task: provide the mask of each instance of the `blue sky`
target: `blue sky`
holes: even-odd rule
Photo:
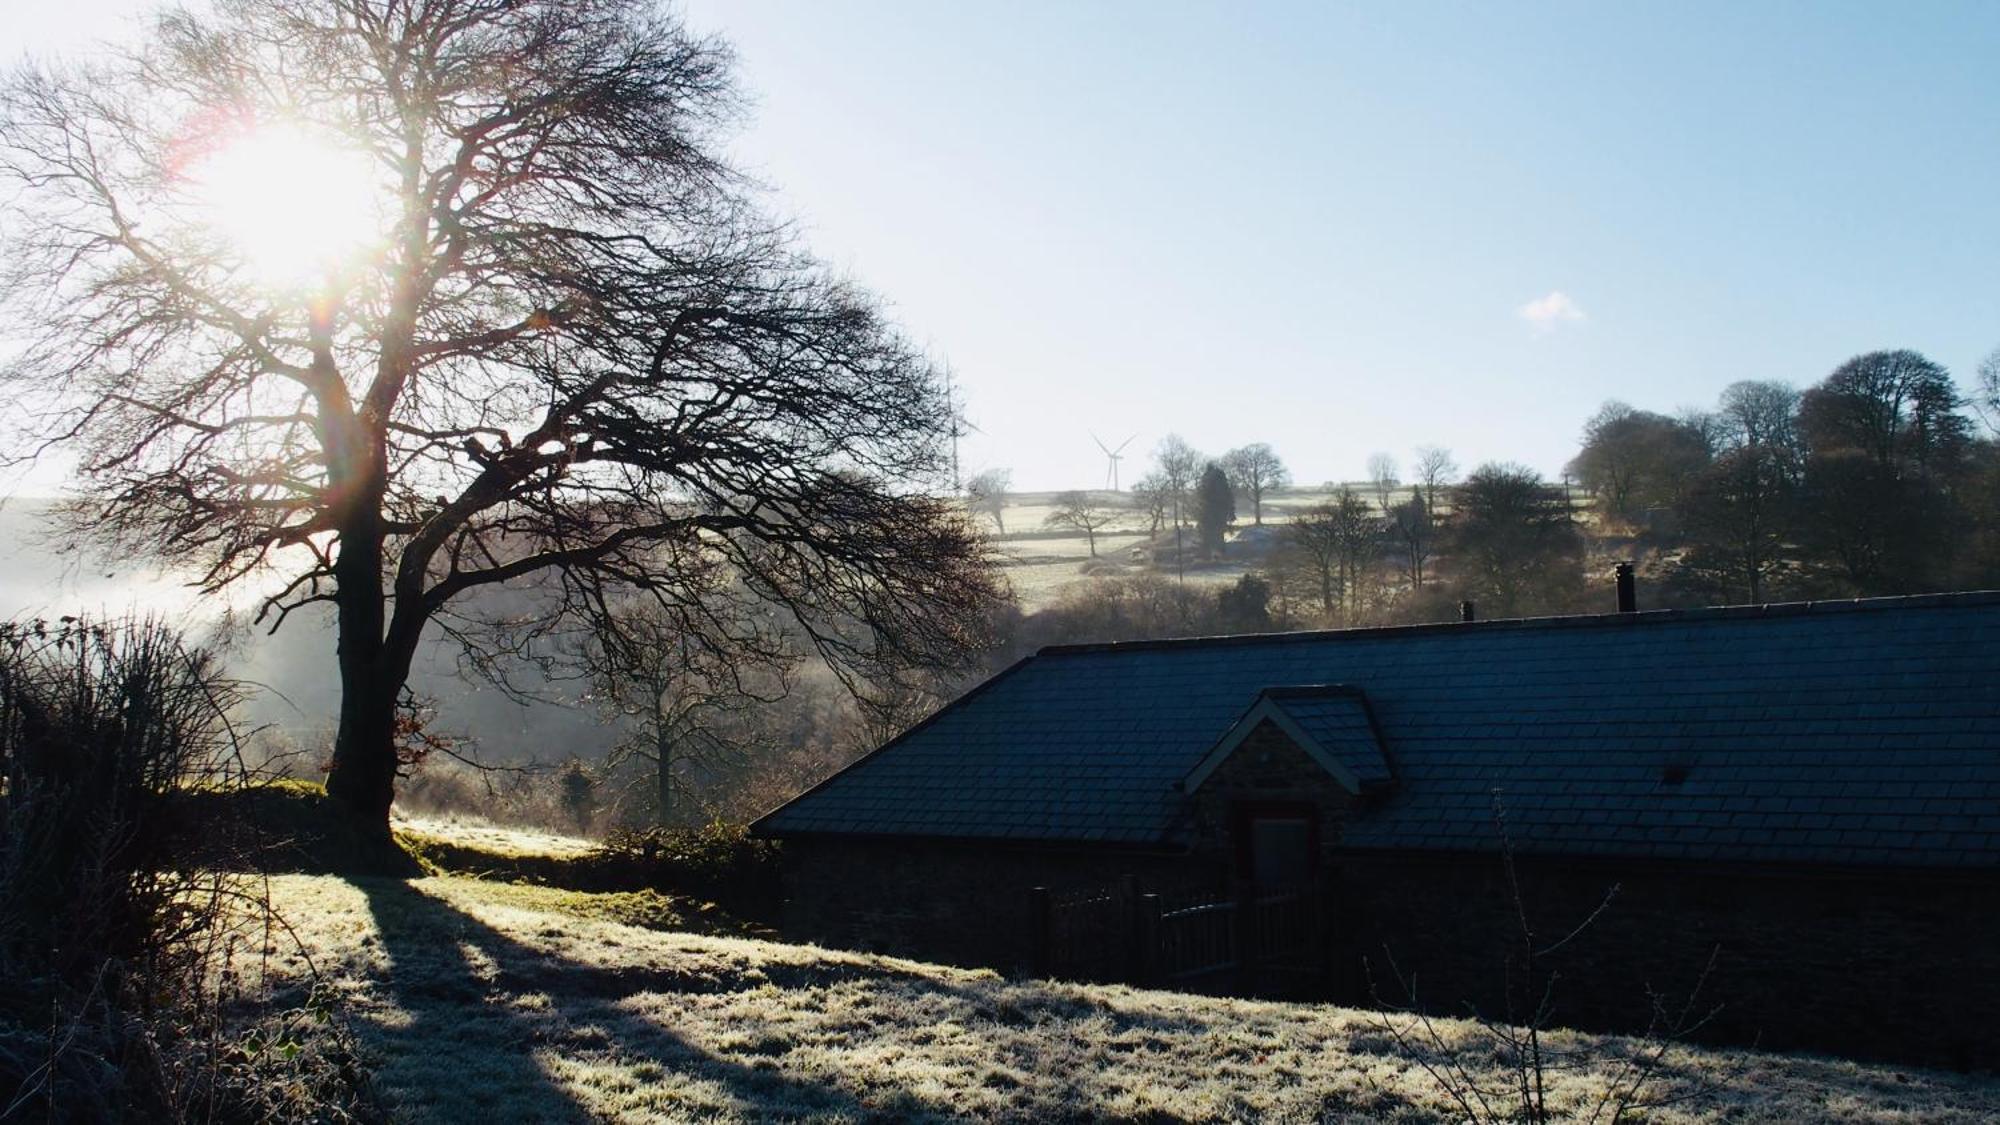
[[[756,115],[735,146],[819,253],[884,296],[909,332],[955,366],[981,431],[965,447],[971,466],[1011,466],[1018,487],[1075,487],[1103,478],[1090,431],[1145,451],[1170,430],[1213,452],[1258,439],[1273,443],[1303,481],[1358,477],[1370,452],[1447,444],[1464,464],[1507,458],[1558,471],[1584,418],[1608,396],[1659,409],[1703,403],[1740,377],[1812,382],[1851,354],[1879,347],[1918,347],[1964,376],[2000,336],[2000,4],[1085,4],[692,0],[688,20],[735,42]],[[115,28],[136,2],[89,0],[14,25],[28,49],[62,48]]]

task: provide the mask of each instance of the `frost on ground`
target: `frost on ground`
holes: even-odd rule
[[[449,845],[477,850],[499,856],[528,856],[570,859],[587,855],[597,846],[593,841],[578,837],[499,825],[481,818],[462,814],[406,817],[398,813],[392,818],[392,827],[398,831],[412,833]]]
[[[273,879],[272,895],[319,969],[343,995],[381,1094],[403,1121],[926,1121],[963,1119],[1209,1121],[1450,1120],[1449,1107],[1366,1013],[1330,1007],[1227,1000],[1114,987],[1012,982],[984,973],[802,946],[638,928],[550,907],[539,888],[515,888],[454,877],[413,880],[288,876]],[[1677,1051],[1667,1058],[1667,1082],[1708,1084],[1708,1100],[1652,1112],[1645,1120],[1972,1122],[2000,1118],[2000,1081],[1822,1059],[1729,1052]],[[1564,1075],[1559,1095],[1577,1105],[1601,1089],[1602,1073]],[[280,957],[280,978],[302,976],[304,960]],[[1608,1060],[1624,1045],[1608,1038],[1595,1041]]]

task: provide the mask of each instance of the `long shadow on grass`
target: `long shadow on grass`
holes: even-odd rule
[[[901,1090],[869,1106],[841,1089],[786,1076],[772,1062],[744,1063],[717,1054],[619,1008],[619,1002],[637,993],[708,993],[748,989],[761,982],[666,968],[592,965],[527,946],[410,883],[391,878],[353,878],[374,916],[389,964],[383,998],[395,1006],[364,1026],[362,1034],[378,1060],[378,1080],[405,1116],[444,1121],[562,1121],[590,1119],[602,1111],[545,1066],[548,1057],[588,1061],[594,1070],[583,1082],[602,1085],[611,1100],[643,1100],[647,1084],[671,1085],[690,1078],[698,1085],[676,1108],[690,1117],[730,1113],[751,1120],[902,1120],[949,1113]]]

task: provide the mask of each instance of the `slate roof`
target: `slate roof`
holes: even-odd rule
[[[759,832],[777,837],[820,833],[1113,843],[1171,847],[1185,844],[1180,782],[1264,689],[1291,684],[1346,684],[1364,690],[1397,777],[1386,799],[1348,824],[1346,847],[1461,850],[1493,847],[1492,791],[1502,791],[1511,837],[1522,851],[1772,862],[2000,866],[2000,592],[1872,600],[1049,648],[995,677],[930,720],[758,822]]]

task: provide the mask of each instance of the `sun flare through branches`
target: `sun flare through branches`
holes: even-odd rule
[[[229,244],[255,282],[282,292],[315,286],[363,261],[381,242],[384,208],[378,181],[366,156],[334,138],[293,123],[257,125],[224,144],[192,168],[189,174],[203,222]]]

